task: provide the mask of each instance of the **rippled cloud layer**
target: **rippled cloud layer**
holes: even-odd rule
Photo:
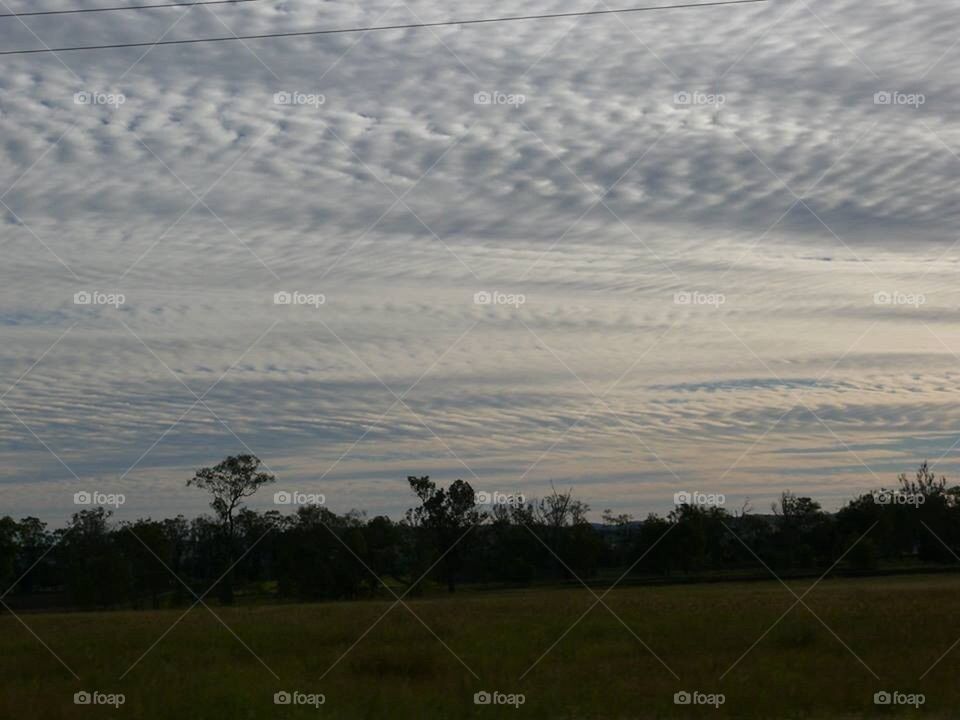
[[[947,474],[956,469],[960,414],[955,399],[960,353],[956,281],[960,135],[954,122],[960,61],[950,3],[777,0],[763,4],[305,38],[6,57],[0,84],[0,214],[2,218],[0,485],[3,512],[58,520],[73,510],[72,493],[87,488],[126,493],[125,516],[203,511],[204,499],[182,487],[195,468],[237,452],[255,452],[291,488],[323,492],[331,506],[397,515],[411,503],[404,477],[417,473],[537,496],[553,482],[572,487],[597,510],[664,511],[677,490],[711,490],[761,509],[787,487],[837,503],[928,458]],[[262,2],[232,6],[0,20],[2,49],[251,34],[591,9],[558,2],[486,2],[459,9],[426,3]]]

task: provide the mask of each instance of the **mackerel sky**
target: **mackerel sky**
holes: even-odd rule
[[[291,39],[2,57],[0,80],[0,274],[0,512],[61,522],[74,511],[73,492],[123,492],[122,518],[203,513],[206,499],[183,484],[195,469],[241,451],[260,455],[285,488],[325,493],[329,507],[398,515],[411,504],[406,475],[469,480],[476,488],[542,495],[552,482],[573,489],[597,511],[665,512],[678,490],[725,493],[729,505],[765,511],[781,489],[814,495],[831,507],[928,459],[949,475],[958,469],[960,348],[957,281],[960,154],[957,16],[952,2],[776,0],[762,4]],[[350,27],[622,7],[608,2],[262,2],[234,5],[0,20],[2,50]],[[4,12],[39,9],[33,2],[0,0]],[[43,9],[78,7],[78,0],[44,0]]]

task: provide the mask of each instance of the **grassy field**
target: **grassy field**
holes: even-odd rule
[[[923,678],[919,677],[960,637],[960,577],[923,577],[825,580],[803,599],[812,611],[798,604],[772,630],[768,629],[796,601],[779,582],[638,588],[611,591],[604,601],[623,622],[600,604],[570,629],[595,600],[585,589],[477,592],[407,601],[426,626],[400,605],[357,642],[391,604],[385,601],[214,609],[242,642],[202,606],[193,609],[158,642],[184,611],[53,614],[26,614],[22,620],[81,678],[78,682],[19,621],[8,614],[0,616],[0,717],[37,719],[100,717],[212,719],[231,718],[490,718],[888,717],[897,716],[956,717],[960,703],[960,645]],[[125,694],[121,708],[73,705],[73,694],[82,689]],[[923,707],[876,707],[872,699],[879,690],[925,694]],[[323,706],[275,706],[273,693],[282,690],[324,694]],[[674,692],[724,693],[721,707],[674,705]],[[525,695],[521,706],[474,705],[474,693],[484,690]],[[801,596],[811,581],[790,584]]]

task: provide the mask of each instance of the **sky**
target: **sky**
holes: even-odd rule
[[[324,494],[329,508],[399,516],[414,503],[405,477],[428,474],[443,484],[463,477],[478,490],[542,494],[569,487],[599,515],[605,507],[639,516],[670,511],[676,491],[723,493],[729,508],[766,512],[782,490],[815,496],[830,509],[928,459],[948,477],[958,469],[960,348],[957,227],[960,136],[956,123],[960,54],[951,2],[772,0],[765,3],[482,25],[4,57],[0,82],[0,513],[64,522],[80,490],[125,495],[118,519],[207,512],[207,497],[184,484],[196,470],[236,453],[256,453],[284,489]],[[300,31],[627,7],[606,2],[484,1],[459,7],[430,2],[263,0],[235,5],[0,19],[0,50]],[[97,6],[80,0],[44,0],[43,9]],[[0,0],[3,13],[39,9],[24,0]],[[272,508],[272,492],[262,492],[250,506]]]

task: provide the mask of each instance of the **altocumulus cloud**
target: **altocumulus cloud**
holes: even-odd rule
[[[181,488],[192,469],[234,452],[254,451],[285,479],[326,493],[330,506],[396,513],[408,505],[405,474],[428,473],[538,495],[551,480],[574,486],[596,508],[663,509],[683,481],[759,503],[787,487],[837,499],[886,481],[925,455],[955,469],[956,291],[954,287],[959,136],[949,121],[959,101],[950,3],[905,4],[774,0],[769,4],[515,24],[6,58],[0,85],[3,245],[0,474],[4,511],[62,519],[74,491],[89,484],[128,495],[122,514],[200,511],[203,500]],[[488,2],[457,10],[428,3],[264,2],[236,6],[0,21],[0,44],[5,49],[226,35],[518,14],[516,3]],[[74,303],[82,291],[123,296],[123,303]],[[569,3],[529,2],[522,13],[570,11]],[[277,292],[293,292],[291,304],[275,304]]]

